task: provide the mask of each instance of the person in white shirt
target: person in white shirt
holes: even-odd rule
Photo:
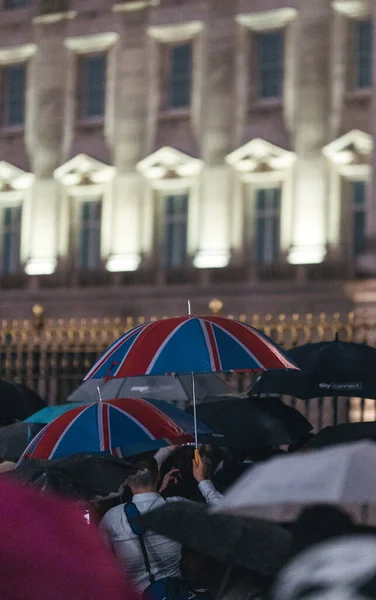
[[[114,553],[119,560],[123,569],[131,578],[141,593],[147,588],[150,583],[139,541],[130,526],[124,508],[125,504],[121,504],[109,510],[103,518],[100,524],[100,528],[108,537]],[[137,471],[129,477],[127,481],[133,496],[132,501],[136,506],[141,514],[159,507],[165,503],[163,497],[157,492],[160,478],[158,464],[154,457],[136,463]],[[180,571],[181,545],[152,531],[147,531],[144,537],[152,574],[156,580],[167,577],[172,578],[180,577]],[[211,481],[207,479],[205,463],[200,459],[198,464],[193,460],[193,472],[201,492],[207,503],[214,504],[221,501],[222,496],[214,487]],[[173,478],[178,476],[177,470],[173,469],[165,477],[159,491],[163,490]],[[171,498],[166,501],[185,500],[181,498]]]

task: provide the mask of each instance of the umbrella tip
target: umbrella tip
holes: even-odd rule
[[[188,316],[191,316],[191,304],[190,300],[187,301],[188,307]]]

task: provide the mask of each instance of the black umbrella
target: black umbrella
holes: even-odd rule
[[[339,341],[337,335],[335,341],[309,344],[297,347],[289,351],[289,357],[300,367],[301,371],[269,371],[262,374],[251,388],[250,395],[255,396],[262,394],[284,394],[303,399],[308,399],[329,396],[344,396],[349,397],[376,398],[376,349],[366,345]]]
[[[348,442],[354,442],[364,440],[376,441],[376,422],[362,422],[358,423],[348,423],[325,427],[306,444],[305,448],[309,448],[316,449],[338,444],[342,444]]]
[[[239,450],[261,448],[294,444],[304,437],[312,430],[312,426],[298,410],[286,405],[279,398],[270,398],[254,399],[231,396],[227,399],[223,398],[219,400],[215,398],[197,406],[197,419],[209,427],[217,434],[224,436],[223,444]],[[189,407],[187,411],[192,413],[193,409]],[[212,439],[216,439],[216,434]],[[200,441],[205,441],[201,437]],[[216,440],[220,441],[220,437]]]
[[[28,445],[35,436],[43,429],[44,425],[40,424],[19,422],[6,426],[0,428],[0,457],[5,460],[17,461],[21,456]]]
[[[75,455],[67,458],[48,461],[30,460],[22,464],[9,474],[14,479],[37,488],[43,491],[52,491],[81,500],[91,500],[98,496],[105,497],[112,493],[116,493],[129,475],[134,472],[135,467],[126,461],[108,456],[85,454],[81,455]]]
[[[44,401],[35,391],[22,384],[0,379],[0,425],[4,426],[12,424],[18,421],[22,421],[47,405]]]
[[[185,547],[211,557],[224,565],[242,568],[268,576],[274,576],[289,558],[291,537],[289,532],[277,525],[257,519],[236,517],[231,515],[209,513],[206,506],[187,501],[167,503],[161,508],[143,515],[143,520],[145,527],[181,543]]]

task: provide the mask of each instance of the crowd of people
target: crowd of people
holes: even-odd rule
[[[92,502],[89,519],[95,543],[86,559],[99,579],[110,563],[116,575],[112,580],[112,587],[117,581],[118,591],[106,592],[102,579],[90,599],[99,597],[111,600],[132,600],[136,597],[148,600],[186,600],[195,598],[205,600],[249,600],[253,599],[288,600],[359,600],[376,598],[376,539],[371,528],[357,526],[346,512],[336,507],[327,505],[306,507],[295,522],[282,525],[290,535],[288,555],[276,563],[271,573],[236,567],[236,561],[225,564],[206,554],[180,544],[178,535],[173,539],[143,526],[143,516],[171,503],[193,502],[208,505],[208,509],[221,504],[224,492],[240,474],[258,462],[267,460],[281,451],[276,448],[241,455],[237,453],[202,446],[198,458],[191,446],[165,448],[133,459],[134,471],[127,479],[118,494],[105,498],[97,498]],[[77,600],[89,598],[76,582],[83,558],[68,576],[70,593],[65,595],[56,588],[55,599]],[[72,566],[75,549],[67,565],[62,545],[57,568],[62,572]],[[53,596],[39,594],[38,590],[32,595],[0,595],[7,599],[48,598]],[[100,551],[106,555],[106,562],[94,554],[103,542],[108,546]],[[43,546],[48,544],[43,533],[48,523],[43,523],[41,533]],[[119,571],[124,579],[124,587],[119,586]],[[54,514],[59,530],[65,527]],[[255,552],[265,553],[265,548],[255,546]],[[31,516],[27,526],[37,527]],[[53,543],[53,548],[59,543],[58,535]],[[31,515],[30,503],[25,513]],[[25,530],[23,541],[29,541]],[[44,518],[38,509],[38,518]],[[49,504],[46,496],[42,502]]]
[[[294,522],[256,524],[257,519],[236,516],[220,521],[213,519],[227,492],[240,477],[258,465],[280,455],[308,451],[304,444],[287,448],[270,447],[240,452],[222,447],[201,445],[198,454],[192,444],[173,446],[128,458],[126,462],[132,469],[118,491],[106,497],[97,497],[85,504],[63,500],[46,493],[26,488],[10,481],[15,465],[6,461],[0,464],[0,478],[2,549],[0,561],[0,599],[7,600],[150,600],[367,600],[376,599],[376,535],[372,527],[357,524],[351,515],[339,506],[319,504],[304,507]],[[185,529],[196,529],[193,544],[173,522],[165,529],[153,525],[153,515],[162,514],[167,521],[180,512]],[[175,507],[175,512],[162,513],[168,507]]]

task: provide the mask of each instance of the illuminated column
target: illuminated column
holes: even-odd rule
[[[52,174],[60,163],[63,137],[64,103],[66,76],[66,52],[63,41],[65,26],[65,19],[69,17],[69,13],[60,15],[62,21],[53,23],[41,16],[35,19],[34,36],[37,48],[28,72],[29,84],[28,114],[26,116],[26,143],[32,168],[35,178],[32,188],[29,230],[29,244],[27,260],[25,268],[27,275],[50,275],[55,271],[57,252],[58,188]]]
[[[114,272],[136,271],[139,266],[141,259],[141,213],[142,191],[143,188],[141,176],[137,174],[118,174],[115,178],[113,184],[113,210],[111,222],[111,228],[110,255],[107,262],[107,270]]]
[[[328,181],[325,160],[322,154],[322,149],[328,141],[330,84],[328,60],[330,53],[330,24],[332,16],[330,2],[326,0],[301,0],[297,18],[297,26],[299,30],[298,46],[296,50],[297,69],[296,104],[296,116],[294,129],[295,149],[297,156],[295,171],[292,245],[289,255],[289,262],[296,264],[311,264],[323,262],[326,254],[326,205]]]
[[[234,15],[235,1],[208,4],[209,11],[205,33],[206,55],[206,69],[203,100],[203,123],[201,131],[201,155],[205,165],[201,176],[200,195],[199,235],[198,248],[194,261],[195,267],[204,268],[226,267],[230,258],[230,226],[231,202],[229,184],[230,171],[225,164],[225,158],[231,149],[232,141],[232,130],[235,117],[234,103],[234,75],[233,60],[235,53],[236,36]]]
[[[25,270],[28,275],[50,275],[55,271],[56,265],[57,235],[57,193],[56,182],[52,179],[35,179],[32,189],[32,207],[30,223],[29,242],[29,253],[26,265]]]
[[[359,265],[364,272],[371,276],[376,277],[376,178],[375,174],[376,164],[376,152],[374,147],[372,159],[372,179],[369,188],[370,191],[368,199],[367,226],[367,231],[366,252],[358,260]],[[376,138],[376,53],[376,3],[373,1],[373,50],[372,54],[373,58],[373,82],[372,105],[371,128],[371,132],[374,141]]]
[[[114,50],[114,66],[111,75],[114,79],[114,85],[116,92],[114,99],[114,111],[109,130],[109,139],[113,147],[114,162],[116,173],[113,184],[110,254],[107,263],[107,270],[114,272],[134,271],[139,268],[142,252],[141,221],[144,185],[142,178],[136,171],[136,165],[142,156],[143,151],[145,120],[145,106],[147,97],[145,75],[145,38],[147,11],[127,9],[127,5],[118,3],[113,9],[119,16],[119,37]],[[126,18],[122,19],[122,12],[126,10]]]

